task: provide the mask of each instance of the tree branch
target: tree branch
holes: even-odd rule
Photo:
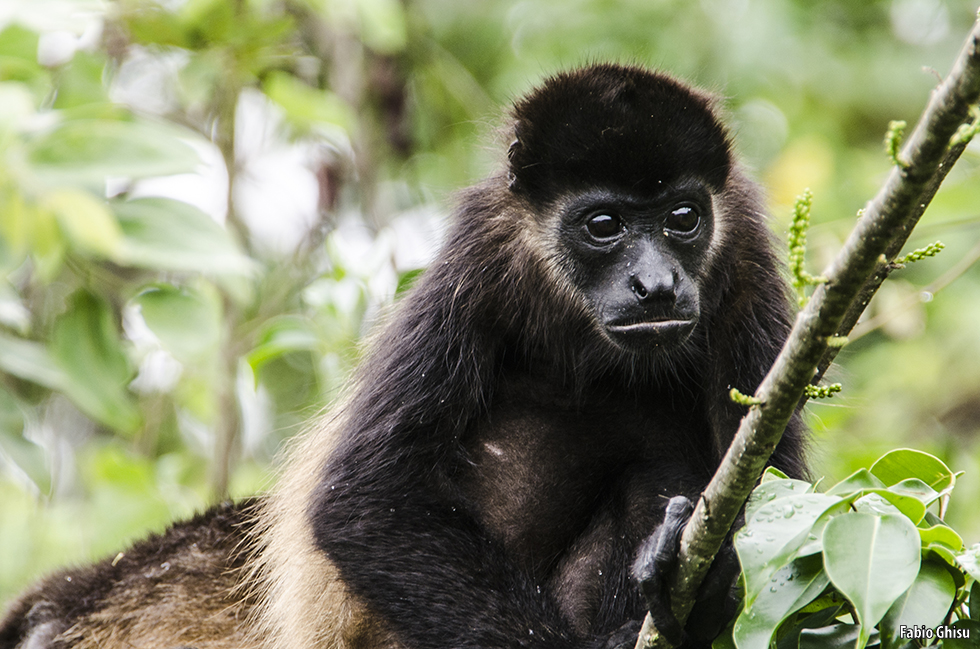
[[[761,475],[790,418],[803,399],[804,388],[818,379],[836,354],[837,348],[828,346],[828,339],[848,332],[888,273],[889,260],[899,252],[950,168],[967,144],[960,128],[969,119],[970,107],[980,101],[980,21],[976,22],[949,76],[936,88],[920,120],[896,158],[896,164],[883,187],[865,209],[857,225],[824,275],[828,281],[819,286],[797,319],[784,348],[754,396],[763,402],[750,408],[716,474],[703,493],[684,532],[681,543],[679,566],[671,587],[672,604],[675,615],[683,625],[694,603],[697,590],[745,501]],[[637,649],[671,647],[653,626],[648,614],[636,645]]]

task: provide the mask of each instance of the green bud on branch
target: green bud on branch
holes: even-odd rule
[[[814,399],[829,398],[842,390],[842,386],[839,382],[825,386],[819,386],[807,385],[805,388],[805,393],[809,398]]]
[[[951,139],[950,146],[955,146],[968,143],[978,134],[980,134],[980,106],[973,106],[969,111],[974,120],[969,123],[965,123],[961,125]]]
[[[901,143],[907,123],[900,120],[892,120],[889,124],[884,140],[885,151],[894,164],[904,169],[909,165],[899,159],[899,154]]]
[[[745,406],[752,406],[761,405],[763,401],[753,396],[745,395],[735,388],[732,388],[730,392],[730,398],[736,403]]]
[[[934,257],[945,247],[942,242],[938,241],[923,248],[914,250],[914,251],[895,260],[893,263],[899,266],[918,261],[927,257]]]
[[[799,304],[802,306],[806,303],[805,286],[826,282],[826,278],[809,274],[805,269],[805,258],[807,238],[807,233],[810,223],[811,208],[813,197],[812,191],[808,187],[796,200],[793,217],[789,231],[789,263],[792,284],[797,291]]]

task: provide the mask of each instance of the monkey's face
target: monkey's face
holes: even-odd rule
[[[715,231],[711,195],[703,182],[687,181],[666,189],[652,197],[605,189],[591,190],[574,195],[562,210],[558,236],[560,265],[587,304],[600,330],[615,346],[632,353],[654,353],[681,345],[696,328],[700,315],[700,287],[707,264],[708,251]]]

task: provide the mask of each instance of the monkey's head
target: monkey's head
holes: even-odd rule
[[[540,221],[536,229],[543,232],[549,263],[581,298],[604,337],[628,353],[645,353],[674,348],[689,338],[702,315],[704,292],[722,229],[717,222],[718,200],[732,177],[732,156],[726,132],[713,114],[712,99],[666,76],[633,67],[601,65],[557,75],[515,105],[514,140],[508,153],[510,190],[530,204]]]

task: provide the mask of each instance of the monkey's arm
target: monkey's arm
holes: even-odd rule
[[[697,601],[684,630],[679,624],[672,610],[669,586],[672,575],[677,566],[681,537],[694,508],[693,502],[683,496],[675,496],[669,502],[663,522],[641,547],[633,568],[634,575],[650,607],[650,615],[657,629],[675,646],[710,646],[713,640],[736,613],[738,600],[735,584],[739,569],[737,557],[730,541],[726,543],[716,557],[699,591]]]
[[[452,479],[436,472],[430,458],[403,455],[369,462],[348,449],[342,461],[336,461],[315,496],[310,518],[316,544],[328,555],[349,590],[379,616],[405,645],[420,648],[477,647],[600,648],[621,644],[606,645],[625,620],[641,619],[645,611],[628,570],[635,552],[636,535],[600,526],[580,534],[581,545],[559,551],[572,558],[568,566],[571,591],[557,588],[552,576],[535,576],[489,532],[461,495],[452,493]],[[569,596],[594,603],[593,613],[578,617],[576,604],[567,609]],[[608,544],[608,551],[598,549],[595,544]],[[632,643],[639,627],[634,624]]]
[[[376,611],[408,646],[423,648],[556,647],[589,647],[590,641],[576,636],[545,589],[516,566],[499,545],[490,539],[460,502],[437,496],[422,480],[415,482],[392,476],[384,486],[363,484],[323,485],[311,514],[316,541],[337,567],[346,586]]]

